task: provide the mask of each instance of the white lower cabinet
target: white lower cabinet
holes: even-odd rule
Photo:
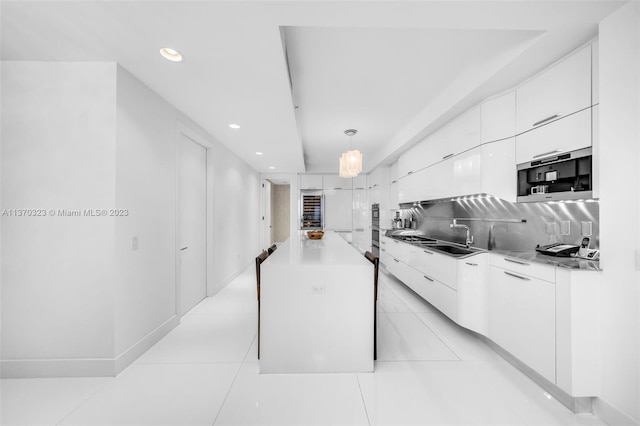
[[[468,258],[457,260],[457,297],[458,313],[457,322],[462,326],[483,335],[488,335],[488,282],[487,278],[488,268],[488,253],[480,253]]]
[[[380,258],[386,269],[423,298],[460,325],[487,337],[523,363],[573,397],[597,396],[600,391],[599,369],[600,365],[600,338],[598,332],[599,317],[600,275],[595,271],[570,270],[493,253],[480,253],[464,258],[456,258],[381,236]]]
[[[555,326],[555,283],[496,266],[491,264],[489,278],[489,311],[488,324],[489,338],[551,382],[556,383],[555,354],[555,345],[556,339]]]
[[[600,279],[598,273],[591,271],[574,271],[558,268],[556,276],[556,346],[557,386],[564,390],[574,397],[588,397],[600,394],[600,383],[599,379],[601,342],[599,330],[600,318],[599,312],[600,298]]]

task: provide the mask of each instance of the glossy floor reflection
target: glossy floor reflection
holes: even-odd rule
[[[185,316],[178,327],[115,378],[9,379],[1,380],[1,425],[376,425],[603,425],[596,417],[587,414],[575,415],[555,400],[544,397],[544,391],[503,360],[472,334],[457,326],[391,276],[381,270],[378,309],[379,313],[378,356],[374,373],[259,375],[256,342],[257,327],[254,270],[250,268],[218,294],[203,301]]]

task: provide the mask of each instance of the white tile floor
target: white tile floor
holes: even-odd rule
[[[378,360],[373,374],[321,374],[259,375],[256,356],[257,310],[253,267],[249,269],[216,296],[204,300],[184,317],[181,325],[115,378],[13,379],[1,380],[1,425],[12,425],[361,425],[603,425],[601,421],[590,415],[572,413],[555,400],[546,398],[542,390],[498,356],[480,340],[454,324],[384,271],[380,274]]]

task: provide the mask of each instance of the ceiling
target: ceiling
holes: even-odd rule
[[[352,127],[360,131],[352,140],[353,147],[363,151],[365,171],[394,160],[400,153],[467,108],[522,81],[582,43],[596,37],[598,23],[623,3],[616,1],[294,1],[15,1],[5,0],[0,3],[1,60],[74,61],[116,61],[257,170],[266,173],[314,172],[337,173],[339,155],[350,145],[343,131]],[[184,54],[184,62],[170,63],[157,53],[161,47],[173,47]],[[238,123],[241,129],[230,129],[229,123]]]

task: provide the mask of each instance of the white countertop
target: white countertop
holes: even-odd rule
[[[269,256],[266,262],[272,265],[297,265],[301,266],[308,265],[370,265],[368,260],[342,238],[334,232],[330,231],[326,231],[322,239],[318,240],[312,240],[307,237],[307,231],[299,231],[298,234],[294,234],[285,242],[278,246],[277,250]]]

